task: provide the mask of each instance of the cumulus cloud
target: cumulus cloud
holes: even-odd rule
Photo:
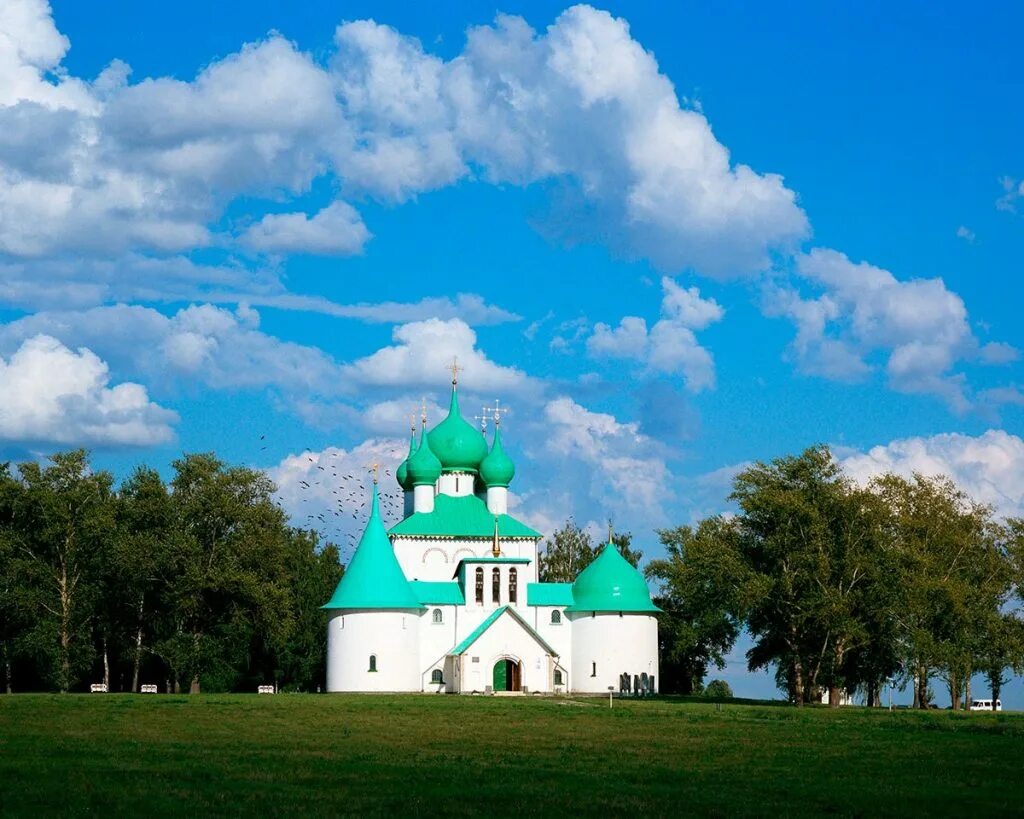
[[[274,253],[309,253],[344,256],[360,253],[371,235],[352,205],[338,201],[326,207],[310,217],[303,213],[268,214],[257,223],[245,231],[241,238],[243,244],[258,251]]]
[[[697,287],[684,288],[668,277],[662,277],[663,296],[661,310],[662,317],[649,330],[643,318],[632,316],[623,317],[615,328],[603,323],[596,323],[592,334],[587,340],[587,351],[592,356],[635,360],[644,364],[646,373],[678,374],[683,376],[686,388],[695,393],[715,386],[714,362],[710,352],[699,344],[694,331],[703,329],[722,318],[724,311],[716,301],[702,298]]]
[[[806,218],[780,177],[734,162],[701,113],[684,107],[651,54],[632,38],[626,21],[584,5],[568,9],[543,33],[512,16],[469,31],[464,51],[448,61],[428,53],[418,41],[372,21],[349,22],[337,28],[334,52],[320,62],[275,32],[209,64],[192,79],[150,78],[132,84],[129,67],[117,60],[92,81],[72,76],[61,63],[70,43],[57,29],[45,0],[9,0],[0,19],[0,254],[25,267],[24,283],[56,300],[65,286],[73,299],[136,298],[138,256],[167,260],[206,247],[240,246],[266,253],[304,252],[341,255],[358,252],[370,233],[350,203],[338,199],[311,216],[293,204],[290,212],[263,215],[259,199],[295,203],[318,177],[331,177],[341,190],[394,203],[472,175],[497,183],[554,182],[556,211],[584,201],[587,218],[554,220],[580,227],[580,238],[610,236],[617,250],[674,269],[692,265],[712,275],[743,275],[764,268],[770,251],[790,246],[807,233]],[[203,299],[218,284],[189,278],[188,263],[180,260],[146,284],[156,294],[192,287],[189,299]],[[237,200],[254,212],[239,233],[222,224],[225,208]],[[279,272],[257,266],[256,275],[283,293]],[[96,287],[97,267],[109,264],[106,286]],[[229,266],[217,276],[233,278],[249,269]]]
[[[770,286],[765,291],[764,308],[767,314],[791,318],[797,326],[797,335],[790,350],[804,372],[841,380],[858,380],[872,371],[871,354],[887,356],[883,366],[890,386],[900,392],[937,395],[954,410],[962,413],[971,407],[965,376],[955,370],[958,364],[971,360],[983,363],[1002,363],[1014,358],[1017,352],[1006,344],[981,344],[972,332],[963,300],[939,279],[900,280],[888,271],[864,262],[855,263],[837,251],[820,248],[796,257],[796,273],[809,285],[823,292],[818,297],[806,298],[793,288]]]
[[[25,340],[6,360],[0,357],[0,389],[5,397],[0,407],[0,440],[28,445],[52,444],[63,446],[139,446],[163,443],[172,438],[177,414],[150,401],[146,389],[135,382],[111,385],[108,365],[89,349],[71,350],[50,336],[37,335]]]
[[[612,513],[626,520],[644,520],[648,527],[665,521],[664,504],[671,499],[671,482],[664,448],[640,432],[637,424],[618,421],[613,415],[589,410],[568,397],[562,396],[546,402],[543,411],[543,424],[538,426],[539,444],[529,450],[534,462],[543,462],[560,479],[550,481],[555,486],[574,486],[587,493],[590,505],[577,501],[568,507],[598,515]]]
[[[840,460],[844,470],[855,479],[865,483],[877,475],[891,471],[909,478],[915,472],[931,476],[946,475],[977,501],[991,505],[1003,516],[1024,516],[1024,439],[1000,429],[992,429],[978,436],[955,433],[900,439],[871,448],[867,452],[848,454]]]
[[[435,388],[447,365],[456,357],[465,371],[466,383],[475,391],[496,391],[510,393],[535,392],[540,386],[520,369],[495,363],[478,347],[476,332],[460,319],[447,320],[431,319],[398,326],[393,332],[394,344],[345,366],[344,374],[355,383],[366,386],[411,388],[422,387]]]
[[[999,181],[1003,191],[1002,195],[996,200],[996,209],[1002,211],[1012,213],[1017,213],[1018,202],[1024,197],[1024,179],[1017,180],[1008,176],[1003,176]]]

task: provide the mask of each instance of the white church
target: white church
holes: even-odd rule
[[[380,516],[375,482],[368,522],[358,546],[328,604],[327,689],[332,692],[529,693],[602,693],[640,688],[656,692],[658,675],[658,609],[653,603],[644,577],[609,543],[573,583],[539,583],[537,550],[543,535],[508,514],[508,488],[516,469],[502,446],[499,413],[489,448],[483,433],[462,418],[458,404],[457,378],[453,378],[449,415],[432,429],[412,436],[409,454],[395,474],[405,494],[404,519],[387,531]]]

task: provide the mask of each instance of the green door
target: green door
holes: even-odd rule
[[[493,691],[503,691],[507,690],[507,662],[503,659],[497,662],[493,668]]]

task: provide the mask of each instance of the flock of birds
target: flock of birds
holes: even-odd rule
[[[332,542],[339,546],[344,560],[348,559],[354,551],[369,515],[371,473],[363,474],[359,470],[346,474],[345,467],[338,463],[341,453],[329,452],[318,459],[306,454],[307,461],[315,467],[315,477],[299,480],[300,504],[311,504],[316,507],[322,505],[329,488],[328,507],[323,511],[313,511],[306,514],[304,527],[318,533],[322,542]],[[378,479],[378,495],[381,515],[386,526],[401,519],[403,514],[404,494],[394,477],[391,469],[380,467]],[[387,454],[397,460],[398,452],[394,450]]]

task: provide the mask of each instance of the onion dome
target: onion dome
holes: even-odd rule
[[[646,580],[641,573],[626,560],[615,545],[609,541],[591,564],[580,573],[572,587],[573,605],[566,608],[566,612],[628,612],[651,613],[661,611],[652,602]]]
[[[427,433],[422,433],[417,450],[407,459],[407,481],[411,487],[422,485],[433,485],[441,475],[442,465],[432,450]]]
[[[407,457],[398,467],[396,471],[396,479],[402,489],[406,491],[412,491],[413,485],[409,479],[408,474],[408,462],[415,450],[415,432],[414,428],[410,436],[409,451]]]
[[[486,442],[481,432],[462,418],[458,402],[457,391],[453,386],[449,415],[429,432],[428,436],[431,449],[440,461],[443,472],[461,472],[476,473],[481,462],[488,453]]]
[[[480,477],[487,487],[507,487],[515,475],[515,466],[504,450],[501,441],[500,426],[495,425],[493,444],[490,451],[480,464],[479,469]]]
[[[399,565],[390,541],[386,533],[379,513],[377,487],[374,483],[370,515],[358,546],[329,602],[321,608],[328,609],[423,609]]]

